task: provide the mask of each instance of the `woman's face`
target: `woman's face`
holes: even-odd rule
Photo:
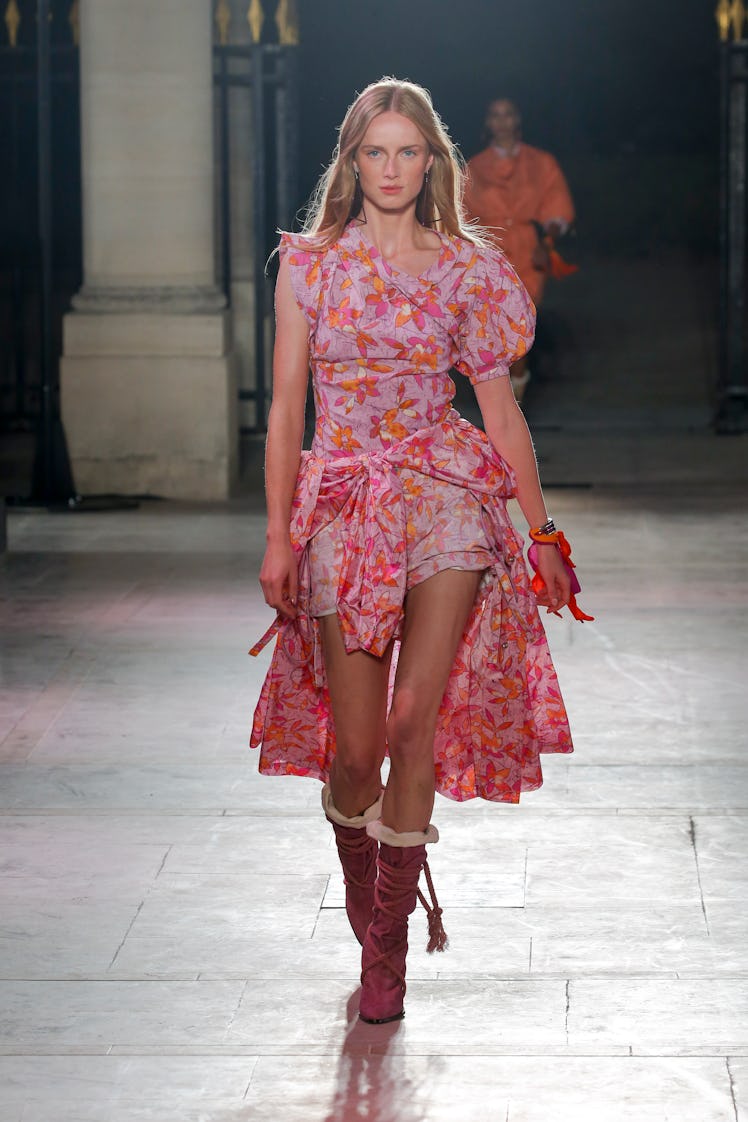
[[[364,198],[383,210],[393,212],[405,209],[416,199],[422,187],[425,173],[434,161],[424,136],[410,119],[394,111],[385,111],[371,121],[355,154],[354,167],[358,169],[360,185]]]
[[[512,143],[519,138],[521,120],[520,115],[516,107],[510,100],[500,99],[489,104],[486,115],[486,127],[494,142],[504,146]]]

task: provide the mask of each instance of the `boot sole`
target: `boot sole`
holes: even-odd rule
[[[395,1015],[383,1018],[370,1018],[365,1016],[359,1012],[359,1019],[368,1024],[385,1024],[397,1021],[403,1019],[405,1015],[404,1009]]]

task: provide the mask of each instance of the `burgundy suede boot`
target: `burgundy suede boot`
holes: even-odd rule
[[[370,824],[366,831],[380,842],[373,918],[367,932],[362,954],[362,988],[359,1015],[362,1020],[375,1024],[386,1023],[404,1017],[405,976],[408,945],[408,916],[414,911],[418,898],[427,910],[429,922],[428,952],[446,949],[447,939],[441,921],[441,910],[436,900],[426,857],[425,843],[438,841],[437,829],[431,825],[426,832],[395,833],[379,821]],[[425,870],[432,901],[430,908],[417,886],[422,868]]]
[[[334,805],[329,785],[322,788],[322,804],[326,817],[333,827],[346,888],[346,911],[356,938],[363,945],[367,929],[372,918],[376,875],[377,841],[368,835],[366,829],[368,823],[377,819],[381,812],[382,796],[360,815],[350,818],[343,816]]]

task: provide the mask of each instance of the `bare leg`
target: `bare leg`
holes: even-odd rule
[[[482,572],[446,570],[426,580],[411,590],[406,598],[404,626],[392,706],[387,723],[387,737],[391,762],[391,771],[384,798],[382,822],[397,832],[425,830],[429,824],[435,792],[433,747],[437,716],[454,658],[478,590]]]
[[[358,815],[378,799],[381,789],[381,766],[385,755],[387,694],[392,643],[381,659],[359,650],[348,654],[345,648],[337,615],[320,617],[325,666],[335,725],[337,747],[335,763],[329,780],[335,808],[348,818]]]

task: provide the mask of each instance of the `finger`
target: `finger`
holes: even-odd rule
[[[284,586],[280,607],[279,610],[288,618],[295,618],[297,611],[297,599],[295,591],[291,591],[292,581],[289,579]]]
[[[282,584],[276,580],[266,580],[261,582],[265,602],[271,607],[280,611],[285,603]]]
[[[564,587],[564,583],[562,579],[558,579],[555,583],[555,598],[556,606],[562,606],[565,602]]]
[[[551,586],[550,596],[549,598],[550,606],[555,610],[564,605],[565,601],[563,591],[562,583],[558,577],[554,577]]]

